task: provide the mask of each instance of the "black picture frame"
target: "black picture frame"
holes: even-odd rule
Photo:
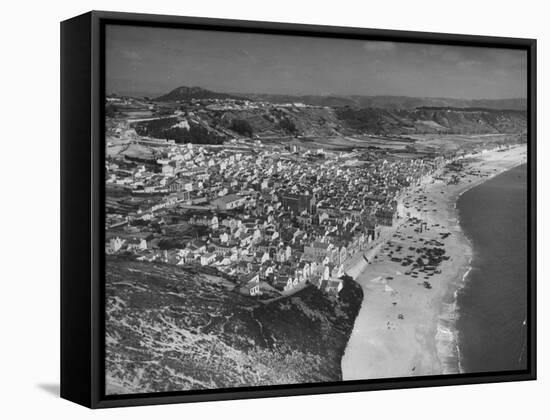
[[[94,11],[61,22],[61,397],[91,408],[143,405],[346,392],[531,380],[536,379],[536,40],[479,36],[293,24]],[[112,396],[105,396],[104,385],[104,147],[105,46],[104,31],[106,24],[130,25],[228,31],[406,42],[461,46],[520,49],[527,52],[528,90],[527,118],[528,124],[528,317],[527,322],[528,358],[526,370],[500,372],[384,379],[330,383],[258,387]]]

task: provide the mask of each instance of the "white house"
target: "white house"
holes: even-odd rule
[[[146,250],[147,248],[147,244],[146,239],[142,238],[140,239],[134,239],[129,241],[128,244],[128,250]]]
[[[247,288],[248,290],[250,295],[253,296],[259,295],[261,294],[260,285],[255,283],[249,283],[247,284]]]
[[[107,249],[107,253],[115,253],[119,251],[122,247],[124,245],[125,241],[119,237],[115,237],[117,238],[111,238],[109,242],[109,245]]]
[[[270,257],[268,252],[264,252],[261,258],[260,262],[261,264],[265,263],[265,262],[270,260]]]
[[[204,266],[212,264],[215,260],[216,258],[216,254],[214,253],[206,253],[200,257],[200,264]]]

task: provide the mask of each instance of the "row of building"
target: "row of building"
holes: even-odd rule
[[[284,293],[312,284],[331,294],[339,294],[346,264],[352,256],[370,246],[379,236],[381,226],[394,226],[399,215],[400,196],[405,189],[417,184],[442,163],[432,159],[395,159],[383,154],[377,159],[368,158],[360,151],[345,154],[321,150],[300,153],[283,145],[261,146],[234,143],[222,146],[166,145],[154,148],[154,153],[146,159],[137,160],[121,154],[106,160],[107,188],[117,192],[109,197],[107,208],[107,253],[130,253],[140,260],[213,267],[236,280],[245,292],[254,295],[274,289]]]

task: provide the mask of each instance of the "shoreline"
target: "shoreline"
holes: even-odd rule
[[[526,163],[508,169],[461,196],[457,204],[460,214],[460,223],[475,252],[469,270],[464,277],[464,282],[458,292],[457,305],[456,331],[458,348],[462,353],[460,360],[462,372],[467,373],[495,370],[507,370],[516,364],[515,352],[508,349],[521,345],[517,341],[518,335],[524,331],[519,322],[525,319],[525,314],[506,297],[517,296],[525,291],[510,292],[510,287],[522,288],[523,282],[518,280],[524,275],[520,259],[511,260],[498,251],[501,247],[507,247],[520,255],[525,247],[518,244],[517,240],[525,240],[525,230],[514,228],[525,221],[524,207],[525,177],[521,180],[519,174],[526,174]],[[477,344],[472,347],[472,343],[479,343],[480,338],[483,345],[480,349]],[[485,232],[486,237],[480,237],[480,232]],[[505,217],[499,216],[501,212],[506,213]],[[509,333],[510,329],[516,328],[513,333]],[[493,258],[493,265],[488,263]],[[510,183],[514,183],[514,187],[510,187]],[[487,355],[492,353],[497,353],[492,356]]]
[[[471,268],[472,244],[461,229],[457,203],[462,194],[501,173],[526,162],[526,145],[518,145],[505,151],[485,151],[471,157],[472,161],[459,171],[460,181],[456,184],[446,184],[445,180],[435,179],[406,193],[402,201],[408,205],[409,216],[425,222],[423,234],[414,234],[420,224],[406,219],[393,229],[374,260],[361,270],[354,270],[354,280],[362,286],[364,294],[363,302],[342,360],[343,380],[368,379],[445,374],[462,372],[458,339],[456,328],[458,291],[465,285]],[[444,255],[449,258],[441,262],[436,271],[426,272],[396,263],[415,254],[419,248],[424,252],[428,249],[437,248],[444,249]],[[438,245],[424,246],[429,243]]]

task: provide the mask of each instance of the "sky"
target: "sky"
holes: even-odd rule
[[[279,35],[108,25],[106,29],[106,93],[145,95],[163,94],[179,86],[196,86],[220,92],[245,93],[336,95],[385,95],[479,99],[525,98],[527,93],[527,56],[525,51],[506,49],[465,47]]]

